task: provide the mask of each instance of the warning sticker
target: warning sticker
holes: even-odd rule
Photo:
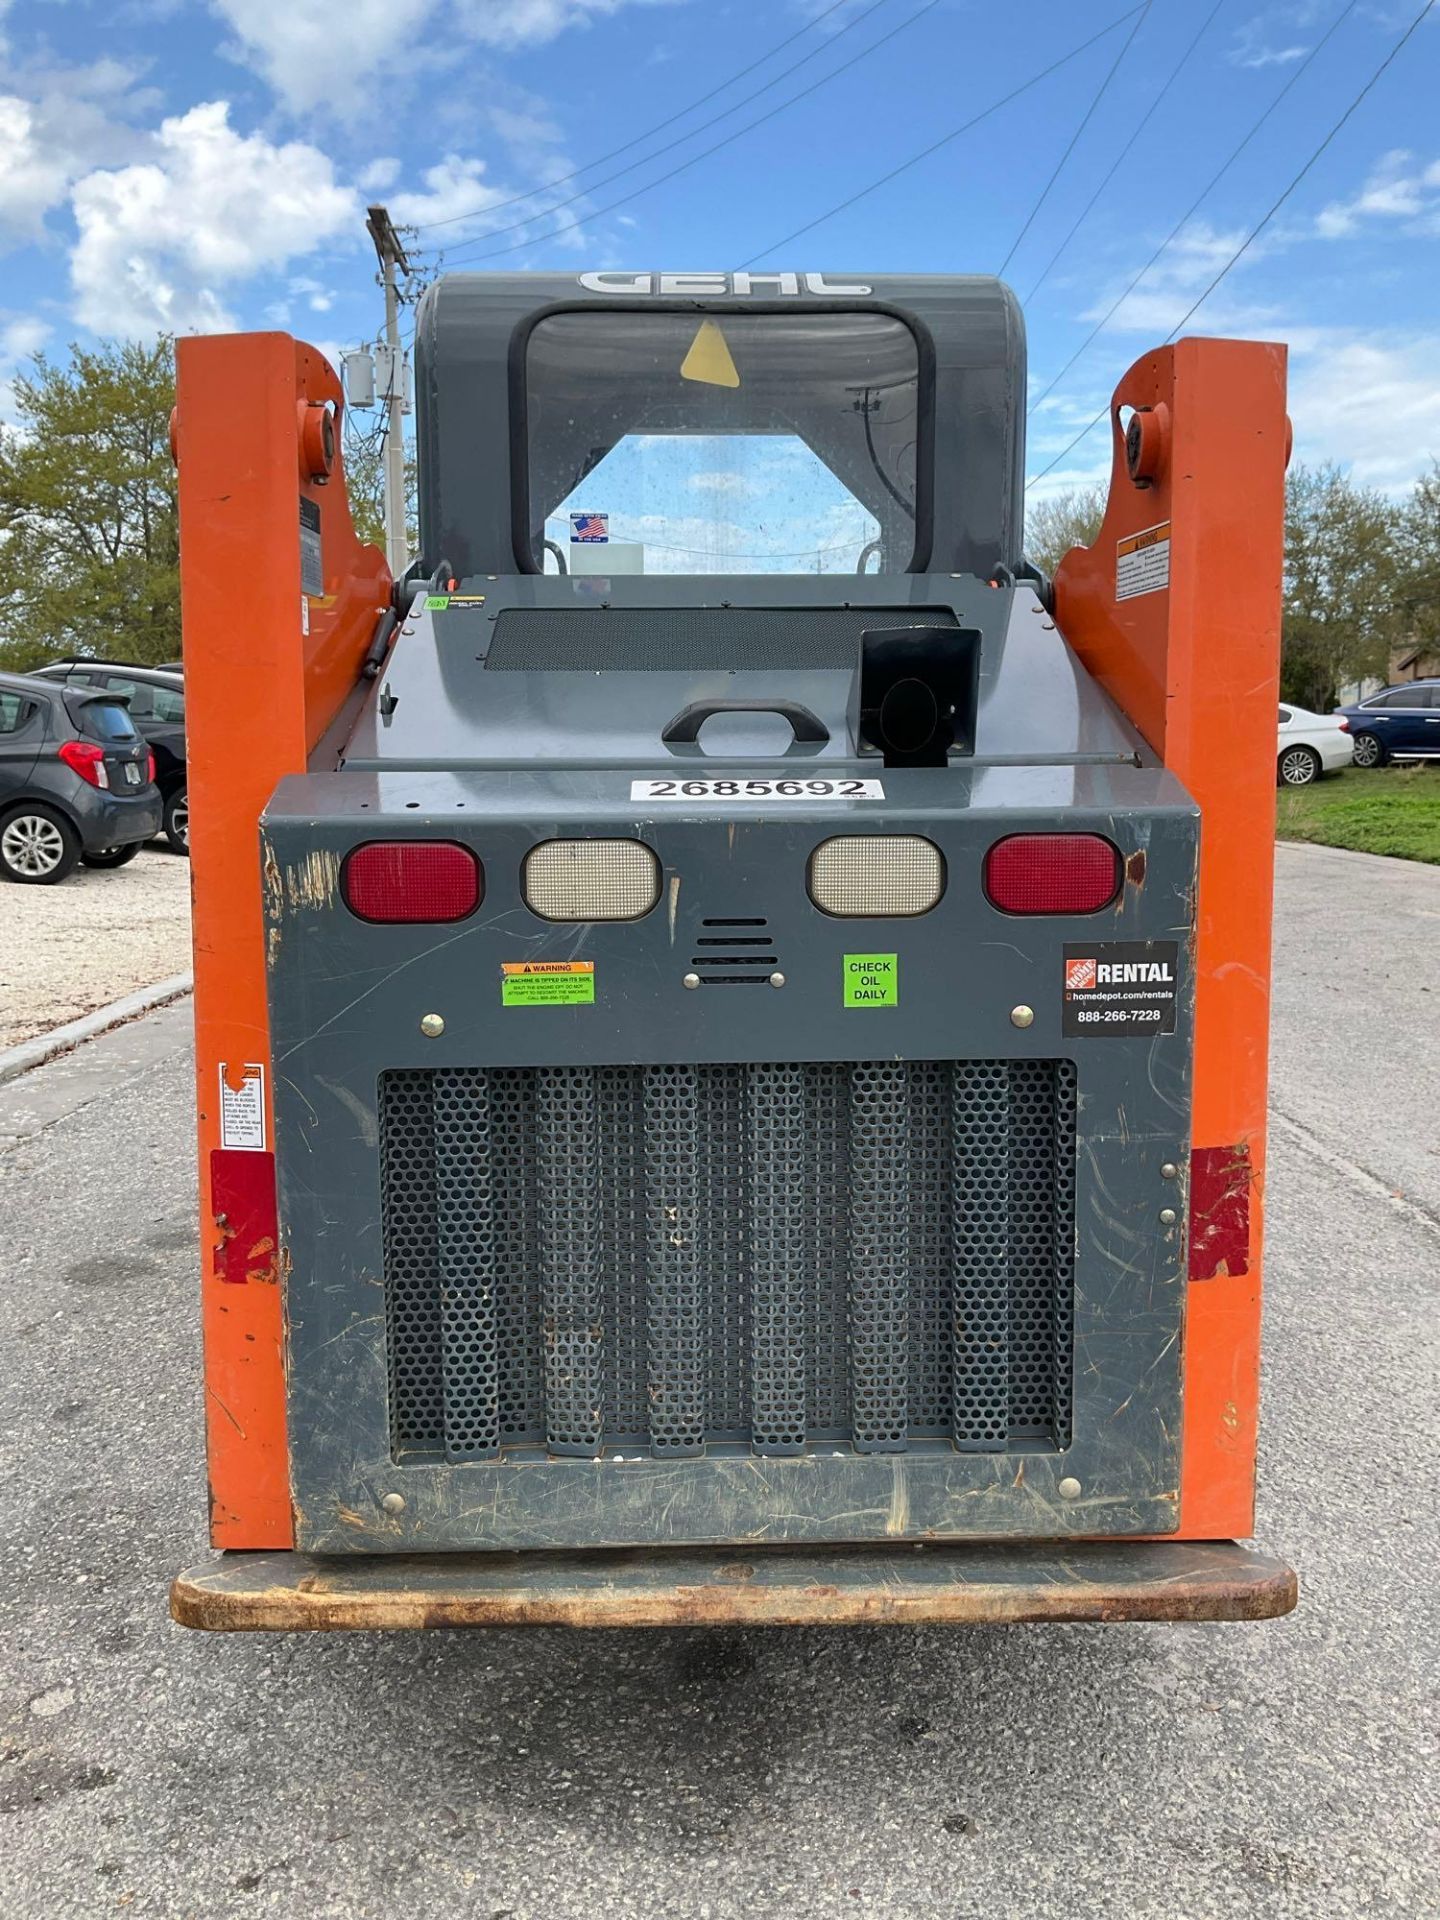
[[[847,954],[843,956],[842,991],[842,1005],[846,1008],[877,1007],[893,1007],[898,1005],[898,955],[893,954]]]
[[[220,1128],[222,1148],[252,1151],[266,1151],[265,1068],[260,1062],[233,1066],[222,1062],[219,1067]]]
[[[502,1005],[507,1006],[593,1005],[595,1001],[595,963],[590,961],[502,963]]]
[[[1117,540],[1116,571],[1116,600],[1123,600],[1167,589],[1170,583],[1171,522],[1167,521]]]
[[[1178,944],[1174,942],[1115,942],[1091,944],[1065,944],[1063,951],[1062,1028],[1065,1035],[1102,1037],[1174,1032],[1178,983]]]
[[[301,586],[303,595],[322,597],[325,591],[321,526],[321,514],[318,504],[302,495],[299,502],[300,523]]]
[[[446,610],[450,604],[450,596],[446,594],[430,594],[425,597],[424,606],[426,611]]]

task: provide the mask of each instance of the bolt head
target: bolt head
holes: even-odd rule
[[[383,1510],[388,1514],[395,1515],[400,1513],[405,1509],[406,1503],[405,1497],[397,1492],[388,1492],[382,1498],[380,1503]]]
[[[1159,1169],[1161,1177],[1168,1180],[1176,1178],[1178,1174],[1178,1166],[1172,1162],[1164,1162]]]
[[[445,1020],[440,1014],[431,1012],[423,1015],[419,1023],[420,1030],[425,1037],[432,1038],[437,1038],[445,1032]]]
[[[700,977],[697,973],[691,972],[685,975],[683,979],[683,984],[686,989],[695,989],[699,987],[701,983]]]
[[[1062,1498],[1068,1501],[1072,1501],[1079,1498],[1082,1492],[1082,1487],[1079,1480],[1068,1475],[1059,1481],[1057,1490]]]
[[[786,977],[783,972],[775,971],[769,977],[769,984],[774,988],[782,988],[786,983]]]
[[[1172,1208],[1167,1207],[1160,1210],[1159,1217],[1160,1223],[1168,1227],[1176,1224],[1178,1217],[1176,1210]]]
[[[1035,1017],[1034,1011],[1031,1007],[1022,1004],[1012,1008],[1010,1015],[1011,1023],[1017,1028],[1024,1029],[1028,1028],[1033,1024]]]

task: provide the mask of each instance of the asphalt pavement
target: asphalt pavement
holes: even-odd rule
[[[1014,1916],[1018,1919],[1427,1916],[1440,1912],[1435,1830],[1437,1299],[1440,1265],[1436,1002],[1440,997],[1440,869],[1282,848],[1259,1542],[1299,1567],[1299,1612],[1269,1625],[290,1636],[203,1636],[172,1627],[165,1608],[170,1573],[205,1556],[189,1066],[184,1009],[170,1008],[0,1089],[0,1212],[7,1361],[0,1373],[0,1913],[10,1920],[124,1915],[519,1920]]]

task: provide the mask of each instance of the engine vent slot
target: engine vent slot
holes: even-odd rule
[[[701,923],[705,931],[696,937],[690,963],[703,985],[764,984],[781,963],[766,920],[762,918],[706,919]]]

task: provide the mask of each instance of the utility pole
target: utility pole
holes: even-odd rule
[[[409,563],[406,518],[405,461],[403,426],[405,390],[405,366],[399,338],[399,293],[396,277],[397,271],[408,276],[411,269],[387,209],[380,204],[367,208],[367,226],[379,259],[385,298],[385,319],[389,356],[384,482],[387,560],[393,575],[398,579]]]

